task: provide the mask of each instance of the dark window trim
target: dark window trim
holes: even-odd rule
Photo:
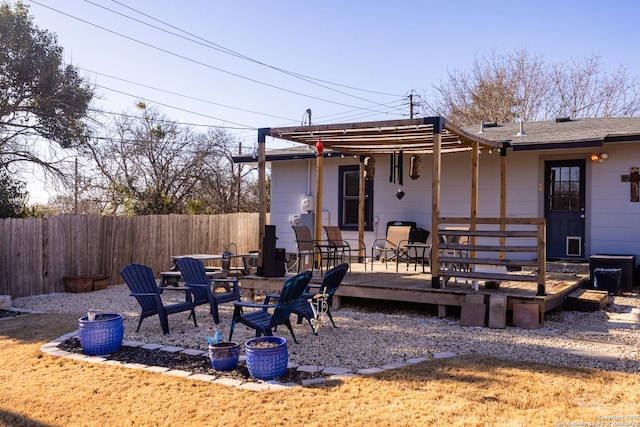
[[[338,225],[341,230],[353,230],[357,231],[357,225],[343,225],[343,213],[344,205],[343,201],[344,193],[343,191],[344,187],[344,176],[345,172],[351,172],[355,171],[359,172],[359,165],[346,165],[342,166],[339,166],[338,205]],[[373,180],[365,180],[365,193],[368,199],[368,203],[365,204],[365,224],[364,231],[373,231]]]

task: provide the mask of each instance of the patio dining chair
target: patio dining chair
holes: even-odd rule
[[[358,256],[358,260],[364,262],[365,270],[366,272],[366,256],[360,257],[360,249],[361,247],[366,254],[366,248],[364,242],[361,240],[357,240],[358,244],[358,247],[351,247],[350,243],[342,237],[342,232],[338,226],[326,226],[325,224],[324,228],[328,244],[331,245],[336,253],[336,261],[351,263],[352,252],[355,252]]]
[[[412,227],[403,225],[401,226],[389,226],[387,230],[387,234],[386,238],[374,240],[371,247],[371,268],[373,272],[373,264],[375,257],[375,252],[377,251],[379,255],[379,261],[385,264],[385,269],[389,260],[396,260],[396,273],[398,270],[398,264],[401,259],[406,259],[406,245],[409,241],[409,238]]]
[[[210,309],[215,324],[219,324],[219,314],[218,305],[223,303],[235,301],[240,301],[240,296],[237,278],[212,278],[208,277],[206,269],[202,261],[199,259],[188,257],[184,257],[176,260],[176,266],[180,271],[185,281],[185,285],[191,288],[193,294],[195,306],[206,304],[210,304]]]
[[[326,262],[327,269],[332,262],[336,264],[337,252],[336,248],[327,242],[320,239],[314,239],[308,226],[300,226],[292,225],[294,231],[297,245],[297,257],[296,261],[298,274],[303,269],[303,265],[310,268],[312,271],[318,269],[322,275],[323,270],[323,266]]]
[[[190,311],[190,317],[193,317],[194,326],[197,327],[191,288],[185,287],[170,287],[162,288],[158,287],[151,267],[140,264],[130,264],[121,269],[120,273],[131,292],[131,296],[135,297],[142,309],[136,332],[139,331],[143,319],[157,314],[159,318],[164,335],[169,334],[168,315],[181,312]],[[161,292],[165,290],[172,291],[184,292],[186,296],[185,301],[172,304],[165,304],[161,297]]]
[[[266,296],[263,304],[244,302],[235,302],[229,337],[229,341],[231,341],[236,323],[241,323],[256,331],[256,338],[262,335],[271,336],[278,325],[285,325],[289,330],[296,344],[297,342],[290,320],[290,316],[308,285],[312,277],[312,272],[308,270],[291,277],[286,280],[278,297],[276,303],[270,304],[272,297],[269,295]]]

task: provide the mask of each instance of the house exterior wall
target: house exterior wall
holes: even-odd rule
[[[523,151],[507,151],[507,217],[544,217],[544,165],[547,160],[586,159],[585,258],[592,254],[634,254],[640,259],[640,203],[630,202],[630,183],[621,182],[621,175],[629,175],[629,167],[640,167],[640,145],[636,143],[612,143],[592,151],[588,149]],[[415,221],[419,227],[431,230],[431,186],[432,156],[422,155],[421,176],[413,181],[409,176],[409,155],[404,156],[403,198],[399,201],[394,195],[400,184],[389,181],[389,155],[375,156],[376,168],[374,183],[374,230],[365,232],[365,243],[369,251],[374,240],[385,237],[387,222],[396,220]],[[271,223],[277,226],[278,246],[292,253],[296,251],[295,236],[291,227],[290,215],[303,213],[301,201],[305,195],[315,196],[316,160],[275,161],[271,165],[272,188]],[[443,155],[441,173],[441,217],[469,217],[470,210],[471,156],[469,152]],[[490,152],[482,150],[479,164],[479,217],[497,217],[500,213],[500,156],[497,150]],[[343,165],[358,165],[358,159],[348,156],[325,158],[323,166],[323,224],[338,225],[338,166]],[[589,159],[591,152],[605,152],[610,155],[604,163],[592,163]],[[357,231],[343,231],[343,237],[348,240],[357,240]]]

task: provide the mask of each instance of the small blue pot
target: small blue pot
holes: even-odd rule
[[[240,344],[233,342],[221,342],[209,346],[209,355],[211,362],[212,368],[218,371],[230,371],[237,368],[240,351]]]

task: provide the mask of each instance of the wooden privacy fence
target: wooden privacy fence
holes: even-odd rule
[[[65,291],[63,277],[68,276],[109,276],[109,284],[124,283],[119,273],[122,267],[130,263],[148,264],[156,274],[171,267],[170,256],[175,255],[201,253],[219,254],[232,242],[231,252],[242,253],[258,249],[259,229],[258,212],[215,215],[158,215],[127,217],[75,215],[63,215],[58,217],[31,219],[0,219],[0,295],[10,295],[14,298]]]

